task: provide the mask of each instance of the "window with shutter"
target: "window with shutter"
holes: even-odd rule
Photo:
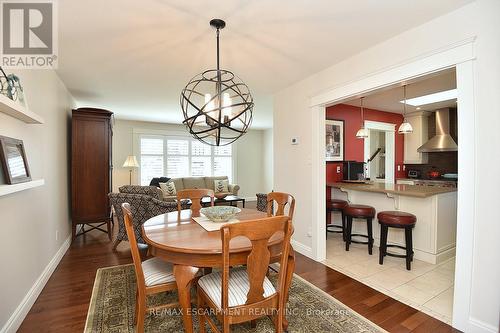
[[[164,153],[163,155],[164,140],[161,138],[141,138],[140,143],[141,154],[140,163],[140,176],[142,185],[149,185],[152,178],[161,176],[163,174],[164,166]]]
[[[140,138],[140,177],[142,185],[148,185],[153,177],[159,177],[164,176],[172,178],[186,177],[191,176],[195,177],[210,176],[228,176],[230,183],[232,180],[233,160],[231,146],[213,147],[190,138],[161,136],[144,136]]]

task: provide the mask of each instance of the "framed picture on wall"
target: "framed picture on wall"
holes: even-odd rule
[[[0,137],[0,158],[4,173],[6,184],[15,184],[30,181],[31,177],[25,152],[23,141],[17,139],[1,136]]]
[[[326,145],[325,149],[326,157],[326,161],[329,162],[344,161],[344,121],[340,120],[326,119]]]

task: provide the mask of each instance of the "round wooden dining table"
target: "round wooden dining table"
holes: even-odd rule
[[[173,264],[173,271],[177,284],[179,301],[181,309],[185,331],[191,333],[193,329],[190,288],[195,277],[201,268],[213,268],[222,267],[222,243],[220,231],[207,231],[192,219],[192,213],[190,209],[177,212],[173,212],[156,216],[146,221],[142,227],[143,238],[148,243],[150,254]],[[230,253],[236,264],[246,264],[248,256],[251,250],[251,243],[246,237],[235,237],[230,244]],[[276,233],[269,241],[269,250],[271,254],[271,262],[278,262],[283,238],[283,234]],[[265,218],[268,214],[252,209],[242,209],[236,218],[241,221]],[[287,265],[285,289],[287,293],[292,279],[295,263],[295,257],[293,249],[291,249]],[[285,329],[288,323],[285,319],[284,323]],[[287,294],[284,299],[289,299]]]

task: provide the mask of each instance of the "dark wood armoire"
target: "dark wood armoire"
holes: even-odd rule
[[[112,189],[112,112],[106,110],[93,108],[80,108],[72,110],[71,155],[71,175],[72,231],[73,240],[78,236],[95,229],[106,232],[111,240],[111,229],[110,206],[108,196]],[[101,227],[106,226],[106,231]]]

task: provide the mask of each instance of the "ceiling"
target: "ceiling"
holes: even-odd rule
[[[227,26],[221,33],[221,66],[235,72],[250,87],[255,99],[253,128],[268,128],[272,126],[272,93],[382,41],[448,12],[472,0],[383,0],[358,0],[354,1],[336,0],[317,0],[313,2],[305,0],[226,0],[212,1],[194,0],[186,1],[164,0],[85,0],[59,0],[59,75],[75,98],[78,106],[103,107],[115,112],[116,118],[177,123],[182,121],[178,93],[195,74],[215,66],[215,34],[208,24],[209,20],[216,17],[226,20]]]
[[[417,78],[408,82],[403,82],[391,87],[386,88],[382,91],[378,91],[364,97],[363,102],[364,107],[394,113],[403,113],[403,103],[399,102],[404,98],[403,84],[407,84],[407,99],[423,96],[456,88],[456,73],[455,68]],[[456,99],[445,101],[419,106],[419,108],[411,105],[407,105],[406,110],[407,113],[418,111],[434,111],[440,108],[456,106]],[[360,97],[343,103],[355,106],[360,106]]]

